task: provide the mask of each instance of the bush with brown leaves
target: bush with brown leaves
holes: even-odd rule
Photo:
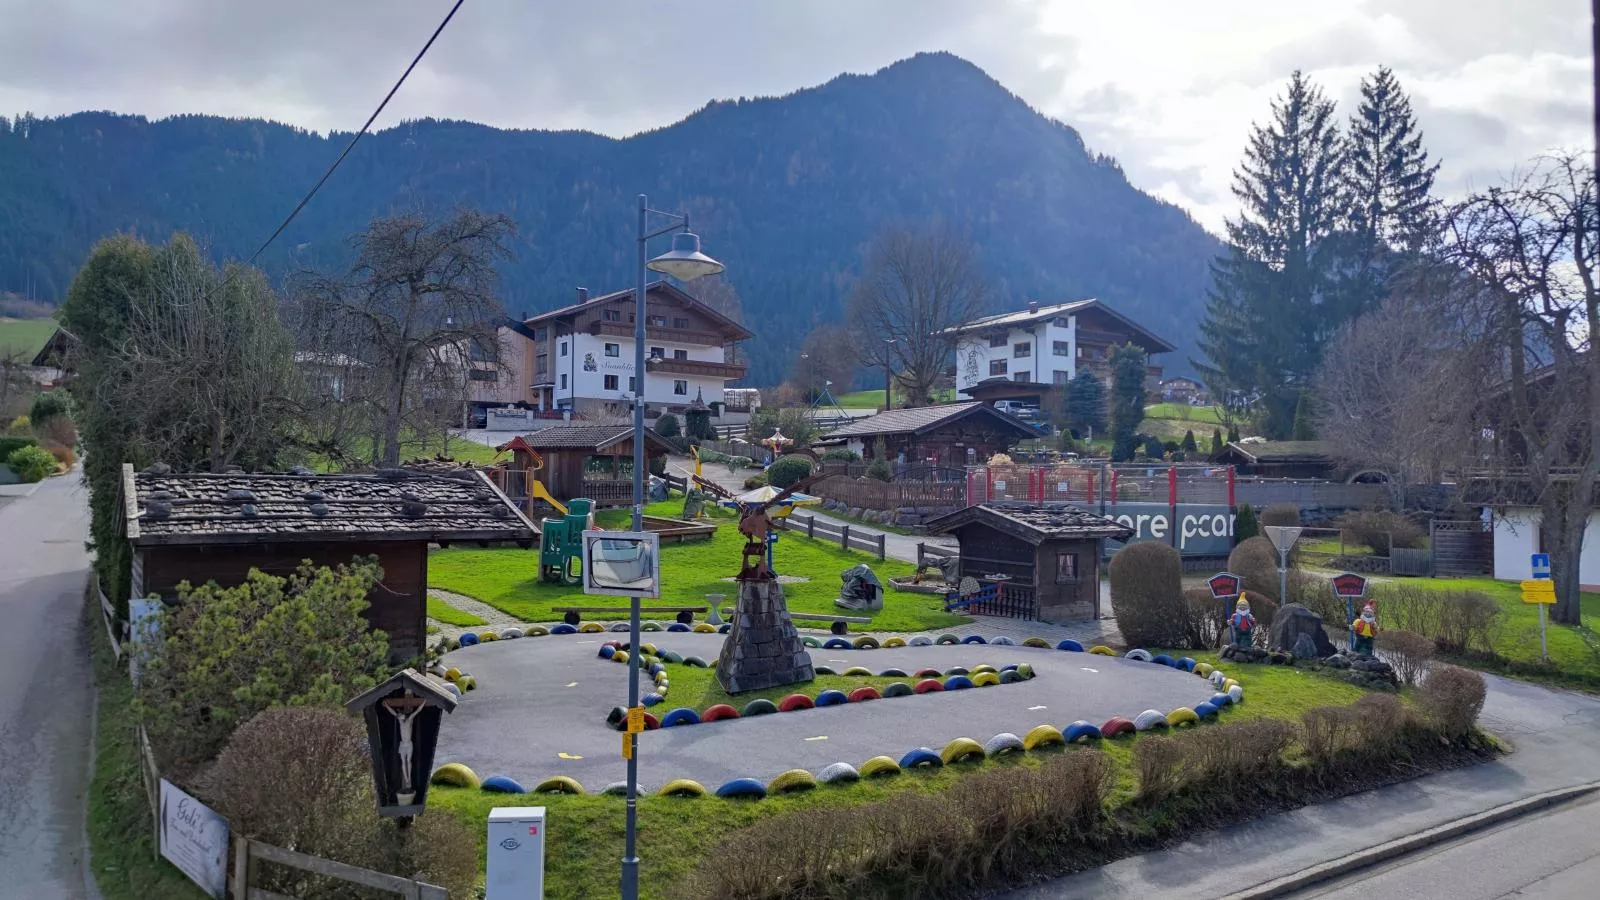
[[[1433,639],[1402,629],[1391,629],[1380,632],[1377,641],[1377,647],[1383,654],[1402,683],[1413,686],[1427,669],[1434,655],[1435,647]]]
[[[1153,541],[1142,541],[1125,546],[1112,557],[1109,574],[1112,608],[1119,630],[1130,647],[1179,647],[1185,642],[1185,605],[1182,583],[1181,561],[1178,551],[1166,544]]]
[[[1456,666],[1445,666],[1432,670],[1423,681],[1418,696],[1419,704],[1429,715],[1435,727],[1446,737],[1456,739],[1465,736],[1471,729],[1482,709],[1486,695],[1486,687],[1482,674]]]

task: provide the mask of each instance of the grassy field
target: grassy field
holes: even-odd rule
[[[1044,754],[1032,753],[958,767],[909,772],[895,778],[820,788],[807,793],[777,796],[758,801],[643,797],[639,804],[641,883],[644,896],[656,898],[677,896],[676,886],[730,833],[762,819],[798,809],[858,804],[913,793],[934,793],[949,787],[966,772],[997,766],[1038,765]],[[613,863],[622,855],[624,802],[620,797],[542,795],[536,800],[559,827],[551,827],[546,850],[547,893],[566,898],[599,898],[616,896],[617,866]],[[1229,665],[1225,669],[1245,687],[1248,701],[1223,713],[1223,723],[1262,717],[1294,719],[1310,707],[1352,703],[1362,692],[1347,684],[1289,667]],[[507,797],[472,790],[436,787],[429,792],[430,805],[462,817],[485,842],[487,814],[492,807],[508,805]],[[1131,756],[1138,737],[1101,743],[1116,765],[1117,785],[1111,801],[1113,815],[1131,802],[1137,783]],[[910,747],[883,747],[881,752],[897,757]],[[641,741],[641,758],[649,759],[650,734]],[[1216,663],[1215,655],[1194,653],[1196,659]],[[1063,752],[1098,752],[1088,748],[1073,748]],[[883,711],[890,713],[894,701],[887,701]],[[973,734],[980,741],[990,736]],[[863,760],[846,760],[858,766]]]
[[[1500,655],[1520,663],[1535,663],[1541,658],[1537,607],[1522,602],[1518,584],[1484,578],[1430,579],[1406,579],[1404,584],[1439,590],[1466,590],[1482,592],[1494,598],[1500,606],[1502,614],[1494,648]],[[1546,629],[1550,660],[1564,673],[1600,682],[1600,639],[1595,634],[1600,625],[1600,593],[1588,592],[1583,595],[1581,610],[1584,628],[1550,623]]]
[[[1177,420],[1191,423],[1195,426],[1204,425],[1215,427],[1221,423],[1217,409],[1210,406],[1193,406],[1183,403],[1159,403],[1146,406],[1146,419],[1158,419]]]
[[[449,625],[463,627],[469,627],[486,624],[485,620],[475,615],[462,611],[439,599],[429,596],[426,602],[426,612],[428,618]]]
[[[576,605],[610,605],[601,600],[585,597],[578,588],[539,583],[537,550],[451,548],[432,552],[429,563],[430,586],[470,596],[526,621],[553,621],[562,618],[550,607]],[[809,583],[784,585],[789,608],[797,612],[834,613],[840,585],[839,573],[865,561],[881,580],[912,574],[912,565],[891,560],[879,562],[875,557],[785,532],[775,548],[775,567],[780,574],[810,577]],[[692,605],[705,603],[705,594],[735,595],[738,586],[722,579],[738,572],[744,540],[731,522],[720,525],[711,540],[667,544],[662,547],[662,605]],[[850,612],[844,614],[873,616],[866,630],[915,631],[948,627],[968,620],[943,612],[941,599],[931,595],[887,593],[884,609],[876,614]],[[671,500],[648,506],[647,514],[672,516],[681,513],[681,501]],[[608,511],[599,518],[605,527],[621,527],[626,511]]]
[[[0,355],[16,352],[24,353],[29,357],[28,362],[41,349],[56,329],[58,324],[54,318],[36,319],[19,319],[0,317]]]
[[[848,409],[874,409],[884,407],[884,393],[883,389],[859,391],[838,395],[837,399],[841,407]],[[935,403],[943,403],[954,402],[957,398],[954,390],[946,389],[935,393]]]
[[[448,446],[450,457],[459,462],[469,462],[480,465],[492,463],[500,456],[493,447],[465,439],[452,437]],[[425,441],[414,435],[403,440],[401,446],[401,463],[416,458],[432,458],[444,450],[437,436]],[[356,439],[347,453],[351,458],[364,461],[370,457],[371,440]],[[306,464],[318,472],[326,473],[339,471],[340,467],[331,460],[322,456],[313,456]]]

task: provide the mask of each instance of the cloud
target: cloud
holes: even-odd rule
[[[849,72],[869,72],[921,50],[948,49],[972,60],[1038,109],[1075,127],[1093,149],[1118,157],[1133,183],[1185,207],[1214,232],[1235,209],[1230,177],[1250,130],[1294,68],[1305,69],[1349,113],[1361,75],[1388,63],[1411,92],[1430,147],[1442,164],[1440,187],[1458,193],[1551,148],[1590,142],[1588,4],[1575,0],[1465,5],[1444,0],[1333,0],[1316,5],[1249,0],[1091,4],[1059,0],[828,0],[788,3],[706,0],[690,4],[627,0],[585,4],[469,0],[378,125],[426,116],[475,120],[503,127],[592,130],[620,136],[674,122],[713,99],[786,93]],[[267,117],[322,131],[353,129],[367,116],[446,11],[449,0],[280,0],[270,3],[165,0],[113,4],[99,0],[0,0],[0,111],[52,115],[99,108],[157,116],[188,112]]]

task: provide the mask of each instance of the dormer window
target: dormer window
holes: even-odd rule
[[[1004,333],[998,333],[989,335],[989,348],[1000,348],[1005,347],[1008,341],[1008,336]]]

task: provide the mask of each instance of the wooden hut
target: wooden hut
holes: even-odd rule
[[[627,505],[632,503],[633,432],[631,425],[557,425],[520,436],[498,448],[513,452],[512,468],[532,469],[536,453],[543,463],[538,475],[552,495],[564,502],[579,497],[593,499],[598,507]],[[673,448],[653,430],[646,428],[646,460],[666,456]]]
[[[304,559],[321,566],[347,564],[356,556],[377,556],[384,579],[369,595],[368,622],[388,635],[392,659],[403,660],[420,654],[425,643],[427,567],[429,543],[513,544],[532,548],[539,535],[534,525],[477,470],[460,470],[447,476],[388,469],[377,475],[255,474],[170,473],[161,465],[140,473],[123,464],[123,490],[126,536],[133,550],[132,594],[173,598],[181,581],[232,586],[244,583],[251,568],[279,576],[293,572]],[[536,573],[537,557],[529,555],[529,573]]]
[[[973,610],[1060,623],[1097,619],[1103,614],[1100,598],[1100,563],[1105,539],[1125,540],[1133,535],[1132,530],[1112,520],[1071,506],[1046,504],[995,503],[969,506],[927,524],[930,534],[952,533],[958,541],[961,577],[975,577],[981,585],[995,585],[997,589],[992,608]]]
[[[922,407],[892,410],[846,424],[827,435],[828,440],[843,443],[866,459],[873,458],[878,439],[882,439],[890,460],[910,465],[927,464],[952,467],[985,462],[994,454],[1009,450],[1023,440],[1040,436],[1041,432],[1025,422],[986,403],[970,401]]]

